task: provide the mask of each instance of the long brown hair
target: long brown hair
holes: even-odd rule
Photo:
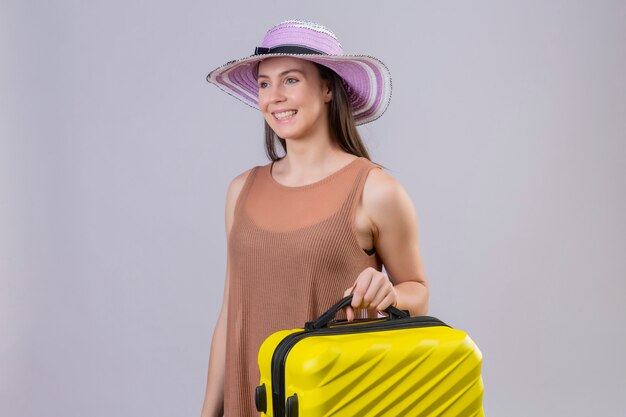
[[[344,151],[353,155],[370,159],[368,152],[357,130],[352,113],[352,108],[341,78],[334,71],[327,67],[314,63],[317,68],[321,78],[329,83],[332,93],[332,98],[329,111],[329,122],[332,140]],[[281,159],[286,153],[286,140],[278,137],[265,120],[265,146],[267,156],[273,161]],[[277,143],[281,145],[283,155],[279,155],[276,148]]]

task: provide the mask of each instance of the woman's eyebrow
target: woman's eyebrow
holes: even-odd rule
[[[279,76],[283,76],[291,72],[297,72],[304,76],[305,75],[304,72],[298,69],[287,69],[289,70],[284,71],[279,74]],[[256,77],[259,78],[269,78],[269,76],[261,74],[260,74]]]

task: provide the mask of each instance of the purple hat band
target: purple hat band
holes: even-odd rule
[[[258,108],[258,87],[256,77],[256,65],[262,60],[276,56],[290,56],[311,61],[330,68],[341,77],[352,107],[354,120],[357,125],[373,121],[382,115],[388,106],[391,95],[391,79],[389,71],[383,63],[376,58],[360,55],[343,55],[343,48],[332,32],[320,25],[311,22],[287,21],[272,27],[266,34],[260,47],[256,48],[254,55],[230,62],[208,74],[207,80],[226,92],[254,108]]]

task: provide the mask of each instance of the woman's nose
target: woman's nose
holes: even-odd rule
[[[270,89],[269,94],[269,98],[271,102],[279,102],[283,100],[284,100],[284,95],[281,87],[279,86],[271,86]]]

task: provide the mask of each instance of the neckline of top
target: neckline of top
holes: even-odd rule
[[[272,183],[282,188],[296,190],[312,187],[323,183],[328,181],[338,175],[344,171],[348,168],[352,166],[358,161],[365,158],[362,157],[355,158],[347,164],[323,178],[311,183],[298,186],[289,186],[282,184],[275,179],[272,174],[273,165],[275,161],[273,161],[269,164],[269,168],[267,172]]]

